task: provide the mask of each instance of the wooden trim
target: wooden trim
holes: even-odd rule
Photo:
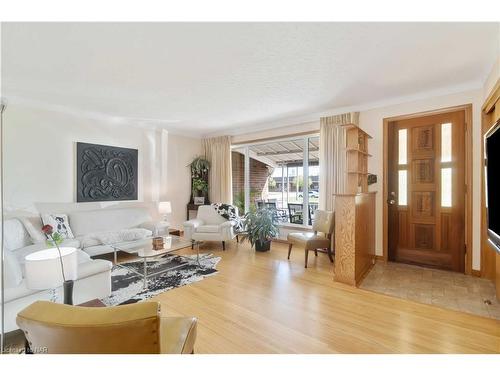
[[[385,118],[383,120],[383,221],[383,261],[388,262],[388,238],[387,234],[388,224],[388,208],[386,202],[388,194],[388,127],[391,122],[405,120],[414,118],[460,111],[464,110],[465,116],[465,150],[466,154],[465,159],[465,178],[466,192],[465,211],[466,241],[467,251],[465,257],[465,274],[472,274],[472,204],[473,190],[472,167],[472,131],[473,127],[472,118],[472,103],[462,105],[427,111]]]
[[[494,107],[497,114],[496,105],[500,98],[500,80],[499,78],[482,107],[481,118],[481,152],[480,156],[481,160],[481,218],[480,241],[480,252],[481,256],[480,271],[480,277],[492,280],[495,280],[495,266],[485,267],[486,261],[489,257],[491,262],[495,255],[489,256],[487,252],[492,251],[487,242],[487,229],[486,210],[484,177],[484,168],[483,164],[484,154],[484,135],[496,121],[492,110]]]
[[[472,139],[473,120],[472,117],[472,103],[465,107],[465,187],[466,196],[465,203],[465,243],[466,247],[465,262],[465,274],[472,275],[473,241],[473,209],[472,204],[473,188]]]
[[[472,269],[471,275],[477,277],[481,277],[482,275],[481,276],[481,272],[480,270],[476,270]]]
[[[495,85],[489,94],[482,107],[482,112],[486,114],[490,112],[500,98],[500,79],[497,79],[497,81]]]

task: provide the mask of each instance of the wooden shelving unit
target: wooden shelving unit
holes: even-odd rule
[[[346,190],[344,194],[336,194],[335,199],[335,250],[336,254],[335,263],[335,280],[353,286],[357,286],[372,266],[375,258],[375,204],[376,192],[368,192],[368,160],[371,156],[368,151],[368,141],[371,136],[354,124],[340,125],[346,128],[346,142],[345,146],[346,158],[346,172],[347,178]]]
[[[355,124],[341,125],[346,128],[346,148],[345,148],[347,164],[347,181],[346,192],[350,194],[363,193],[368,192],[368,158],[372,156],[368,152],[368,139],[373,138]]]

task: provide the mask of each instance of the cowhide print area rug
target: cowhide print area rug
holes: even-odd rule
[[[143,261],[140,260],[124,263],[113,267],[111,276],[112,288],[112,294],[108,297],[100,300],[107,306],[112,306],[128,304],[138,302],[150,298],[168,290],[186,285],[195,282],[200,281],[209,276],[215,275],[218,271],[215,268],[221,258],[213,256],[212,254],[200,254],[200,263],[202,267],[200,268],[196,261],[196,255],[181,257],[177,255],[167,255],[157,260],[148,261],[148,273],[152,274],[161,271],[165,271],[155,276],[148,277],[148,287],[144,290],[143,283],[143,277],[129,270],[129,268],[135,269],[142,273],[143,271]],[[169,269],[182,265],[183,266],[169,271]]]

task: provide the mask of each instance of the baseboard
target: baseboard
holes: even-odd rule
[[[472,269],[471,274],[473,276],[477,277],[481,277],[481,272],[480,270],[476,270]]]

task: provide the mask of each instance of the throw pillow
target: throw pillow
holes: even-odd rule
[[[40,217],[21,217],[20,219],[31,238],[33,243],[45,243],[46,238],[41,230],[42,226],[42,221]]]
[[[93,237],[99,240],[103,244],[109,244],[121,242],[126,241],[131,241],[140,240],[152,235],[152,232],[149,230],[141,228],[134,228],[132,229],[125,229],[117,231],[100,232],[93,234]]]
[[[68,217],[66,214],[42,214],[42,221],[44,225],[50,225],[53,227],[54,231],[59,233],[62,238],[75,238],[70,227]]]

